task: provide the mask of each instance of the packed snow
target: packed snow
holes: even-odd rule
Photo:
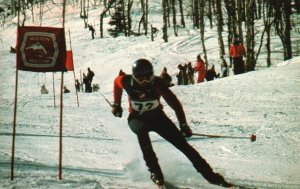
[[[195,30],[181,29],[178,37],[173,36],[171,28],[168,43],[163,42],[160,30],[153,43],[149,36],[111,38],[106,31],[103,40],[96,31],[96,39],[92,40],[90,32],[85,27],[75,7],[69,7],[66,19],[66,35],[70,29],[76,79],[80,77],[80,73],[86,73],[89,66],[95,73],[94,83],[99,83],[101,92],[87,93],[79,92],[79,106],[78,108],[74,84],[73,72],[64,73],[64,85],[71,89],[71,93],[63,94],[63,161],[62,166],[63,180],[58,179],[60,82],[62,73],[41,73],[18,71],[18,88],[15,163],[14,181],[10,179],[13,116],[15,99],[16,55],[9,53],[9,47],[15,45],[16,37],[16,25],[13,20],[1,29],[0,66],[0,188],[33,188],[46,189],[50,188],[111,189],[153,189],[157,188],[151,181],[135,136],[127,125],[128,111],[124,111],[123,118],[116,118],[112,115],[110,107],[101,93],[112,103],[113,80],[121,69],[130,74],[132,62],[139,58],[147,58],[153,63],[156,76],[166,65],[176,84],[177,65],[190,61],[194,63],[197,54],[201,52],[199,32]],[[229,181],[237,184],[270,189],[300,189],[300,86],[300,58],[296,57],[284,62],[282,53],[273,53],[273,67],[265,68],[266,62],[263,58],[259,59],[260,70],[236,76],[231,72],[229,77],[193,85],[175,85],[171,89],[180,100],[183,106],[190,126],[195,133],[230,136],[238,136],[250,137],[252,133],[258,137],[254,143],[247,139],[192,137],[186,140],[211,164],[215,171],[221,173]],[[165,176],[168,189],[177,189],[222,188],[210,184],[197,172],[183,154],[155,133],[151,133],[154,148]],[[216,64],[216,71],[220,72],[220,61],[218,57],[217,32],[207,28],[206,33],[209,64]],[[43,25],[61,27],[61,22],[54,9],[45,14]],[[162,100],[165,112],[178,125],[174,111]],[[97,9],[90,12],[91,23],[98,23],[99,13]],[[48,95],[40,95],[40,88],[43,83],[49,91]],[[123,94],[122,107],[128,109],[127,95]],[[280,40],[274,37],[274,48],[281,49]],[[160,27],[161,21],[154,16],[149,20]],[[55,86],[55,94],[53,94],[52,82]],[[68,49],[70,40],[67,34]]]

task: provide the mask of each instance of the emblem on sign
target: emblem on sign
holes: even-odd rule
[[[67,71],[65,64],[66,64],[66,48],[65,39],[64,28],[45,27],[27,26],[22,27],[18,27],[17,40],[16,50],[17,58],[17,69],[19,70],[39,72],[46,72]]]
[[[54,67],[58,56],[59,51],[55,34],[51,33],[41,32],[26,32],[23,39],[22,43],[20,46],[20,51],[22,59],[23,62],[25,66],[29,67],[42,68],[49,68]]]

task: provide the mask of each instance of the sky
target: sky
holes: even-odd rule
[[[0,188],[43,188],[118,189],[157,189],[150,179],[150,175],[145,165],[135,136],[130,130],[127,124],[128,109],[127,94],[123,93],[122,104],[124,113],[122,118],[116,118],[112,115],[110,107],[103,97],[102,93],[111,103],[113,99],[113,81],[121,68],[130,75],[132,62],[140,58],[147,58],[153,63],[155,74],[159,75],[163,68],[167,67],[175,84],[178,64],[190,62],[194,63],[197,55],[201,50],[199,31],[190,28],[180,29],[178,38],[169,30],[169,42],[165,44],[160,30],[153,43],[149,36],[111,38],[106,31],[102,40],[97,29],[96,38],[92,41],[90,31],[84,28],[84,23],[79,17],[79,11],[74,7],[68,7],[65,30],[70,30],[70,37],[66,36],[68,49],[72,49],[74,55],[75,77],[80,79],[80,73],[86,73],[89,66],[95,73],[94,83],[99,84],[101,92],[88,93],[78,92],[79,108],[74,87],[74,75],[72,71],[64,74],[64,83],[72,92],[63,95],[63,145],[62,180],[58,179],[59,113],[61,73],[41,73],[18,71],[18,81],[16,139],[14,181],[10,181],[10,176],[13,116],[15,99],[16,55],[9,53],[9,47],[15,45],[16,37],[16,28],[15,19],[5,24],[0,31],[0,71]],[[189,125],[195,133],[239,137],[250,137],[253,133],[258,137],[254,143],[247,139],[192,137],[187,140],[215,170],[223,175],[230,182],[247,186],[270,189],[293,189],[300,188],[300,117],[300,58],[296,57],[287,61],[283,61],[282,46],[279,39],[273,36],[272,67],[266,68],[265,53],[264,49],[258,63],[258,70],[235,76],[231,71],[229,77],[193,85],[181,86],[175,85],[170,89],[175,93],[182,103]],[[221,187],[209,184],[193,167],[184,155],[155,133],[150,133],[154,148],[165,176],[168,189],[180,189],[184,188],[197,189],[201,188],[216,189]],[[217,72],[220,72],[220,61],[218,55],[217,32],[213,29],[207,28],[205,33],[209,64],[215,64]],[[60,14],[60,8],[45,9],[44,26],[61,27],[61,19],[56,16]],[[179,125],[174,112],[162,98],[165,112],[176,125]],[[99,10],[91,9],[89,22],[99,28],[98,20]],[[150,18],[151,23],[160,29],[162,23],[159,16],[154,14]],[[40,95],[40,87],[44,83],[49,91],[49,95]],[[149,7],[154,13],[159,6]],[[39,25],[29,21],[27,25]],[[133,19],[140,18],[136,15]]]

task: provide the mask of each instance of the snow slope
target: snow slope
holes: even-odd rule
[[[152,189],[156,188],[150,180],[135,136],[128,127],[126,118],[128,114],[126,111],[121,119],[113,117],[109,106],[100,93],[79,93],[79,108],[74,91],[73,73],[64,74],[65,84],[72,92],[64,95],[63,136],[63,180],[58,179],[59,86],[61,73],[54,74],[56,104],[55,108],[52,85],[52,73],[38,73],[19,71],[16,150],[15,155],[15,180],[10,182],[10,165],[15,82],[15,55],[8,52],[9,46],[14,44],[16,35],[16,25],[9,23],[0,33],[2,37],[0,56],[0,188],[53,188],[138,189]],[[270,68],[230,77],[188,86],[173,86],[172,90],[182,102],[189,124],[195,133],[241,136],[257,135],[257,142],[251,142],[247,139],[234,139],[194,137],[187,139],[211,165],[218,172],[234,183],[273,189],[282,188],[293,189],[300,188],[300,117],[300,57],[280,63]],[[153,62],[157,76],[165,65],[172,74],[174,82],[178,64],[193,61],[200,49],[199,35],[197,33],[188,35],[184,30],[179,37],[170,37],[170,43],[164,43],[159,34],[154,43],[146,36],[126,38],[122,37],[113,39],[107,36],[102,40],[98,36],[92,41],[88,30],[83,28],[83,21],[78,18],[80,14],[72,9],[67,17],[66,28],[70,28],[74,55],[76,78],[80,72],[87,72],[88,65],[95,73],[94,82],[100,84],[101,90],[112,102],[112,83],[120,68],[130,74],[132,62],[139,58],[147,58]],[[189,188],[193,189],[206,188],[221,188],[210,184],[197,173],[187,159],[172,146],[154,133],[151,133],[153,144],[170,189]],[[208,48],[214,61],[218,60],[216,33],[208,30]],[[174,112],[162,101],[166,112],[174,122],[178,124]],[[53,20],[49,15],[49,20],[45,19],[45,23],[55,27],[60,25],[60,19]],[[39,91],[43,82],[50,91],[50,95],[41,95]],[[128,107],[126,94],[123,94],[123,106],[125,111]],[[95,20],[98,13],[94,10]],[[280,56],[273,59],[281,59]]]

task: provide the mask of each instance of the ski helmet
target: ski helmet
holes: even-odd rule
[[[135,77],[148,75],[152,76],[154,74],[153,67],[151,63],[151,62],[146,59],[139,59],[135,61],[132,66],[132,73],[134,77],[135,75]]]

